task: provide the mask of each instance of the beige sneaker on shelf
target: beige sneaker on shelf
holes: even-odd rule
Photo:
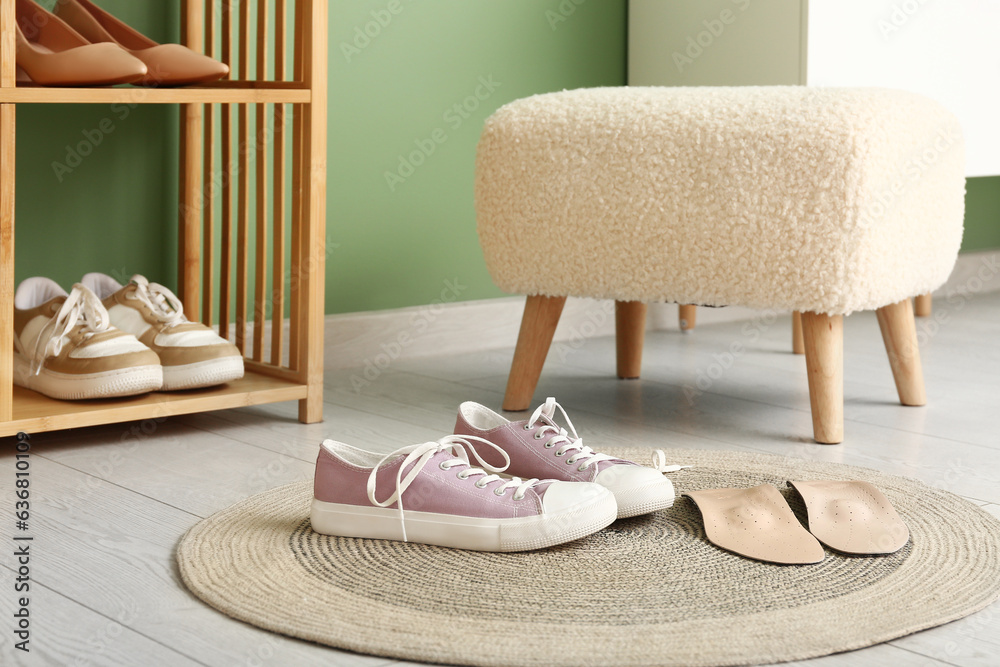
[[[23,281],[16,291],[14,303],[14,384],[37,391],[52,398],[68,400],[116,397],[140,394],[159,389],[162,382],[162,372],[158,357],[134,337],[111,326],[109,314],[96,296],[83,285],[76,284],[69,294],[49,278],[35,277]]]
[[[89,272],[81,281],[100,298],[107,309],[112,324],[133,335],[157,354],[163,369],[163,391],[180,390],[211,386],[242,378],[244,374],[243,358],[238,348],[203,324],[191,322],[184,316],[182,303],[170,290],[139,275],[134,275],[125,287],[108,275]]]

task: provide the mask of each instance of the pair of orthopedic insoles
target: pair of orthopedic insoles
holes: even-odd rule
[[[802,526],[777,488],[770,483],[747,489],[712,489],[685,493],[697,504],[702,515],[708,540],[720,548],[762,561],[784,564],[812,564],[824,560],[824,550],[820,542],[837,551],[858,555],[874,555],[895,553],[910,539],[908,529],[885,495],[872,484],[856,481],[788,481],[790,485],[800,494],[806,505],[809,531]]]

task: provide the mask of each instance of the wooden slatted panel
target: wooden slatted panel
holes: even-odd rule
[[[16,83],[16,49],[15,34],[13,30],[0,30],[0,87],[14,87]],[[0,26],[13,26],[15,22],[15,0],[0,0]]]
[[[181,108],[181,160],[182,168],[179,231],[179,259],[178,280],[180,297],[184,305],[185,314],[192,320],[199,320],[201,249],[201,219],[203,204],[202,156],[203,150],[203,109],[201,104],[183,104]],[[204,41],[203,22],[204,0],[184,0],[183,42],[190,48],[200,49]]]
[[[286,181],[285,109],[284,105],[274,104],[273,127],[274,163],[272,168],[273,198],[272,230],[273,234],[273,253],[271,328],[271,364],[278,366],[282,364],[282,352],[284,332],[284,279],[286,246],[285,242],[286,226],[285,214],[286,198]],[[275,0],[275,80],[284,80],[286,76],[286,0]]]
[[[248,277],[249,204],[250,188],[250,161],[249,128],[250,122],[249,105],[238,105],[238,141],[239,163],[237,203],[236,309],[236,330],[235,341],[238,348],[245,353],[245,343],[247,319]],[[240,80],[249,79],[250,48],[250,2],[245,0],[239,4],[239,35],[238,39]]]
[[[304,423],[313,423],[323,420],[323,341],[324,319],[326,192],[326,148],[327,138],[326,107],[328,41],[327,37],[328,13],[326,0],[306,0],[304,4],[309,8],[309,32],[305,56],[304,80],[313,92],[304,121],[303,145],[305,154],[302,164],[309,169],[302,177],[308,184],[308,195],[304,202],[302,253],[307,265],[301,275],[303,310],[306,317],[305,350],[300,349],[302,364],[299,369],[301,380],[309,386],[307,398],[299,402],[299,420]]]
[[[0,106],[0,239],[0,303],[3,309],[0,313],[0,356],[0,423],[12,420],[12,389],[13,367],[13,323],[14,276],[15,129],[16,110],[14,105],[4,104]]]
[[[298,371],[301,364],[300,351],[303,329],[301,320],[303,295],[301,287],[302,261],[303,252],[302,245],[303,208],[302,203],[305,192],[303,186],[304,154],[304,105],[293,105],[292,169],[291,258],[290,300],[289,367]],[[295,0],[294,25],[294,33],[296,37],[293,66],[295,81],[305,82],[304,52],[307,42],[305,38],[306,22],[304,0]]]
[[[255,106],[256,116],[256,159],[255,163],[256,179],[256,228],[254,284],[254,320],[253,359],[259,362],[263,359],[265,324],[268,301],[267,290],[268,211],[267,206],[267,192],[268,188],[267,175],[267,105],[259,104]],[[267,63],[268,9],[266,0],[258,0],[257,7],[256,46],[257,65],[256,80],[267,80]]]
[[[215,288],[214,272],[215,260],[215,199],[218,194],[214,186],[215,180],[215,109],[214,105],[205,105],[203,112],[204,122],[204,170],[203,199],[205,203],[202,218],[203,243],[202,248],[202,308],[201,321],[211,327]],[[215,58],[215,2],[210,0],[205,3],[205,26],[204,53]]]
[[[232,155],[232,105],[222,105],[220,112],[221,119],[221,146],[220,159],[221,165],[220,194],[222,198],[221,210],[219,302],[219,334],[229,340],[229,335],[232,292]],[[230,2],[223,0],[221,4],[221,45],[222,57],[233,73],[232,15]]]

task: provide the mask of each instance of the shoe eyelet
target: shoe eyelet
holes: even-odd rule
[[[443,462],[439,463],[439,467],[441,470],[448,471],[453,466],[447,465],[447,461],[441,461]]]
[[[457,477],[462,480],[467,480],[469,475],[467,475],[465,470],[457,472]]]
[[[555,454],[555,456],[560,457],[564,455],[565,455],[566,452],[558,452],[558,450]]]
[[[534,439],[539,440],[541,440],[543,436],[542,435],[540,431],[536,431],[534,435]]]
[[[584,472],[586,469],[586,467],[584,466],[579,466],[577,469],[578,472]]]
[[[515,501],[520,501],[524,499],[524,496],[519,496],[515,493],[512,498]]]
[[[498,488],[494,490],[494,494],[501,497],[505,496],[506,490],[499,487]]]
[[[550,442],[544,444],[544,448],[548,448],[550,449],[555,446],[554,445],[554,444]]]
[[[527,423],[525,423],[524,427],[523,427],[525,431],[529,431],[531,430],[531,426]]]
[[[571,459],[568,459],[564,462],[568,465],[571,465],[576,462]]]
[[[483,489],[488,485],[481,480],[475,482],[475,486],[480,489]]]

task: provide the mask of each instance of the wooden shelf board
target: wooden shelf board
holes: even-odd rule
[[[211,85],[174,88],[146,88],[130,86],[86,88],[66,88],[26,86],[0,88],[0,103],[114,103],[137,104],[210,103],[280,103],[305,104],[311,102],[311,91],[298,82],[228,81]]]
[[[14,387],[13,402],[13,421],[0,423],[0,436],[9,436],[21,431],[33,433],[145,419],[152,419],[175,415],[302,399],[306,397],[307,387],[301,384],[248,371],[243,379],[217,387],[177,392],[156,392],[137,397],[81,401],[58,401],[20,387]]]

